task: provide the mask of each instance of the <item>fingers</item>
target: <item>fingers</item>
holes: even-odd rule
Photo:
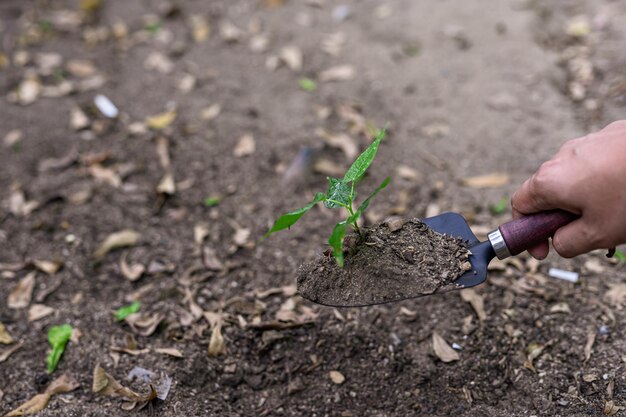
[[[581,254],[586,253],[592,250],[600,248],[596,237],[595,228],[589,225],[581,218],[558,230],[555,234],[552,241],[554,249],[564,258],[571,258]]]
[[[549,252],[549,244],[547,240],[537,245],[532,248],[528,249],[528,251],[534,258],[538,260],[542,260],[546,258]]]
[[[550,202],[550,195],[547,182],[541,175],[544,175],[539,171],[526,181],[522,185],[514,194],[511,200],[511,203],[514,213],[529,214],[551,209],[556,208],[555,205]]]

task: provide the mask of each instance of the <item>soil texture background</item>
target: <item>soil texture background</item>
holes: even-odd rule
[[[301,206],[326,186],[326,176],[340,176],[356,155],[370,143],[372,128],[389,124],[389,134],[360,190],[364,196],[389,174],[394,180],[370,205],[363,226],[375,225],[391,215],[416,219],[446,211],[462,212],[479,238],[511,217],[508,209],[492,210],[568,139],[579,137],[626,114],[626,5],[623,1],[471,0],[466,1],[276,0],[148,1],[2,0],[0,4],[0,320],[5,329],[0,350],[0,415],[15,409],[64,374],[78,383],[77,389],[53,397],[40,416],[120,416],[143,412],[121,410],[122,398],[92,393],[92,373],[98,364],[122,384],[147,393],[147,384],[126,378],[138,366],[172,381],[168,397],[147,407],[160,416],[586,416],[623,415],[626,404],[625,269],[623,261],[605,259],[603,251],[568,260],[552,256],[538,263],[524,255],[492,265],[487,283],[473,289],[360,309],[333,309],[308,302],[295,294],[297,266],[318,259],[341,212],[314,208],[291,230],[260,240],[277,215]],[[76,330],[54,374],[46,374],[47,330],[66,322]],[[118,323],[112,312],[139,299],[140,314]],[[550,267],[579,273],[577,284],[551,277]]]

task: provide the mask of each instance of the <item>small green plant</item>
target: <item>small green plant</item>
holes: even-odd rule
[[[299,84],[302,89],[309,92],[315,91],[317,88],[317,83],[313,80],[309,78],[303,78],[299,80]]]
[[[51,349],[46,359],[48,373],[54,372],[62,356],[66,346],[72,335],[73,330],[72,326],[67,324],[51,327],[48,332],[48,341],[51,347]]]
[[[115,318],[119,321],[123,320],[132,314],[136,313],[140,310],[141,304],[139,301],[136,301],[131,304],[130,305],[119,308],[114,314]]]
[[[502,197],[497,203],[490,205],[489,209],[493,215],[499,215],[504,213],[507,209],[509,205],[509,199],[506,197]]]
[[[617,260],[623,263],[626,263],[626,254],[620,250],[616,250],[614,256]]]
[[[221,201],[221,197],[217,196],[208,196],[204,201],[204,205],[207,207],[213,207],[219,205]]]
[[[339,266],[343,267],[344,263],[343,246],[343,240],[349,227],[352,227],[362,237],[362,233],[357,222],[359,218],[368,207],[372,199],[376,195],[390,183],[390,177],[386,178],[356,209],[354,204],[357,194],[355,186],[362,178],[375,158],[379,146],[387,131],[383,129],[378,132],[377,137],[368,147],[352,164],[342,179],[328,177],[329,185],[326,193],[317,193],[313,200],[303,208],[284,214],[277,219],[271,229],[266,233],[266,237],[278,231],[290,228],[294,224],[308,211],[319,202],[324,202],[325,208],[343,208],[347,210],[348,217],[335,225],[328,242],[333,250],[333,255]]]

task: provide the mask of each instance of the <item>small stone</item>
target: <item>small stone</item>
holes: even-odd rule
[[[341,373],[338,371],[334,370],[329,372],[329,376],[333,383],[339,385],[343,384],[345,381],[345,376]]]

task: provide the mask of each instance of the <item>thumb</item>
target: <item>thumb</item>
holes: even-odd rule
[[[552,241],[554,249],[564,258],[571,258],[598,248],[596,239],[595,238],[594,227],[586,223],[583,217],[559,229],[553,237]]]

